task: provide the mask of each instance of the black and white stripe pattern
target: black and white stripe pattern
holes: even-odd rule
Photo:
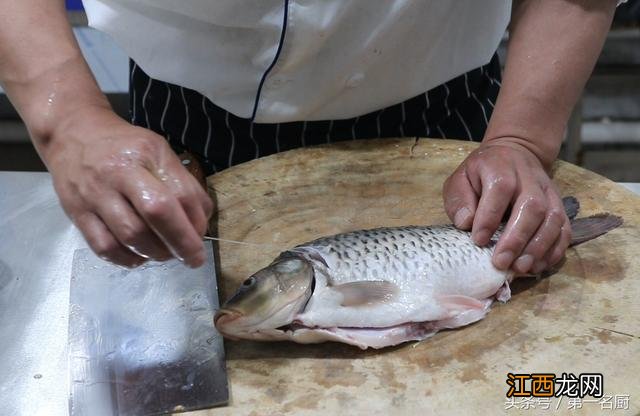
[[[217,106],[205,97],[192,90],[150,78],[132,61],[130,68],[130,94],[131,116],[133,124],[148,128],[165,137],[176,151],[188,150],[200,158],[208,173],[214,173],[230,166],[263,156],[299,147],[339,141],[383,137],[443,137],[481,141],[491,116],[501,83],[500,66],[495,54],[490,63],[453,79],[442,85],[398,104],[350,119],[277,123],[254,123],[249,119],[239,118]]]

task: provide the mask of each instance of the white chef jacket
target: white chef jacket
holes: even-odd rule
[[[146,0],[83,0],[90,25],[107,33],[153,78],[196,90],[224,109],[240,117],[253,119],[257,122],[280,122],[350,118],[398,103],[435,87],[455,77],[489,62],[496,49],[509,21],[512,0]]]

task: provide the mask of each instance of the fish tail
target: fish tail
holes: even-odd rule
[[[579,211],[580,207],[579,201],[573,196],[569,196],[562,199],[562,200],[566,214],[569,219],[574,219],[577,215]]]
[[[604,213],[582,218],[571,220],[572,232],[571,246],[577,245],[595,238],[608,232],[622,225],[623,221],[621,217],[606,213]]]

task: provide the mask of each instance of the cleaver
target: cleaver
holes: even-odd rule
[[[152,415],[194,410],[222,405],[228,403],[228,386],[222,337],[213,326],[213,315],[218,306],[217,289],[212,242],[204,242],[208,259],[200,269],[191,269],[176,260],[160,263],[150,263],[135,269],[126,269],[103,261],[88,249],[75,250],[73,261],[70,294],[69,336],[70,416],[115,416]]]

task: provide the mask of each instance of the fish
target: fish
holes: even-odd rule
[[[270,264],[245,280],[234,294],[215,314],[214,323],[218,331],[227,338],[235,340],[244,339],[262,341],[291,341],[304,344],[331,341],[346,343],[364,349],[371,348],[378,349],[412,341],[423,341],[441,330],[463,327],[483,319],[495,301],[507,302],[511,296],[509,284],[517,276],[513,270],[499,270],[493,266],[491,259],[502,228],[498,229],[487,246],[478,246],[471,239],[470,232],[461,230],[450,224],[441,225],[388,227],[355,231],[319,238],[284,251]],[[623,218],[607,213],[578,219],[579,203],[574,197],[565,197],[563,203],[572,227],[572,246],[588,241],[623,225]]]

